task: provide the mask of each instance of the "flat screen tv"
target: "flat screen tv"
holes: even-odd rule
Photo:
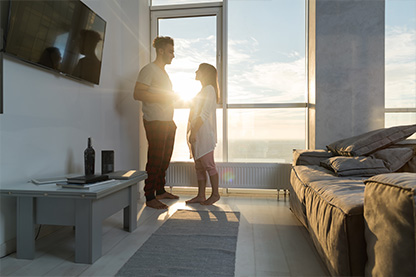
[[[52,70],[59,73],[95,84],[99,84],[106,26],[106,21],[89,8],[79,0],[27,0],[11,0],[9,7],[9,18],[5,35],[5,53],[27,62]]]

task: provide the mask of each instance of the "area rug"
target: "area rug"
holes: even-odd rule
[[[234,276],[235,266],[235,259],[240,213],[236,212],[210,211],[178,210],[148,239],[117,273],[116,276]]]

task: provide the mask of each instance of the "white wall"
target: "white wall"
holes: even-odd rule
[[[141,154],[139,148],[139,103],[133,99],[133,88],[140,68],[148,62],[149,28],[149,15],[148,0],[83,0],[85,4],[106,20],[107,26],[104,47],[101,81],[99,86],[89,85],[10,58],[4,59],[4,114],[0,115],[0,184],[5,185],[23,182],[36,178],[83,172],[83,152],[86,147],[87,138],[91,137],[96,153],[96,164],[95,169],[98,174],[101,170],[101,150],[110,149],[115,150],[115,170],[124,169],[139,168],[139,158]],[[15,238],[15,219],[16,211],[14,198],[2,197],[0,216],[0,242],[2,254]]]

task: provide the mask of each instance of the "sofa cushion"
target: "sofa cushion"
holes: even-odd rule
[[[383,160],[369,157],[362,157],[364,156],[355,157],[335,156],[322,161],[321,164],[324,167],[335,172],[336,175],[340,177],[347,176],[372,176],[378,174],[386,173],[391,172],[385,165]]]
[[[306,150],[294,149],[293,152],[293,165],[320,165],[321,161],[330,157],[334,156],[333,153],[327,150],[322,149],[314,150]]]
[[[362,177],[336,177],[334,173],[319,166],[295,166],[292,170],[292,185],[297,193],[290,192],[291,199],[296,196],[303,198],[306,225],[318,252],[322,258],[332,276],[363,276],[366,259],[364,232],[363,204],[365,187],[363,181],[366,179]]]
[[[361,156],[370,154],[375,151],[386,147],[400,141],[405,139],[411,135],[416,132],[416,124],[411,125],[406,125],[380,129],[369,132],[356,136],[340,140],[333,143],[327,145],[327,149],[335,154],[347,156]]]
[[[376,159],[380,159],[384,161],[386,166],[391,172],[395,172],[401,168],[409,161],[413,158],[414,154],[412,149],[410,148],[396,148],[391,147],[391,148],[382,149],[377,151],[369,156]]]

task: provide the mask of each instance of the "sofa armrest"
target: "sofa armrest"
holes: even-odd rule
[[[416,228],[416,217],[415,213],[416,201],[416,173],[388,173],[374,176],[365,181],[366,186],[364,196],[365,237],[367,245],[367,253],[368,259],[366,267],[366,276],[416,276],[416,241],[415,236]]]

